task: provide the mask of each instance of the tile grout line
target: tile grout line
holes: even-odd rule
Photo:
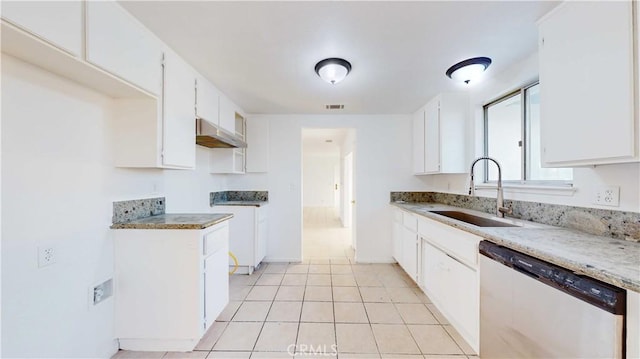
[[[329,267],[331,283],[330,288],[331,292],[333,316],[334,339],[336,353],[336,357],[338,357],[339,347],[338,345],[337,334],[336,316],[335,313],[335,301],[333,287],[334,289],[333,282],[333,268],[330,260],[330,267]]]
[[[294,353],[293,358],[298,352],[298,340],[300,336],[300,332],[302,323],[302,316],[305,305],[306,290],[307,286],[308,278],[308,271],[307,269],[307,273],[303,287],[303,293],[302,297],[301,306],[298,323],[298,328],[294,345]]]
[[[371,335],[373,336],[374,342],[375,343],[378,356],[379,358],[383,357],[379,346],[378,341],[375,335],[375,333],[373,329],[373,324],[370,319],[368,311],[365,304],[364,299],[361,294],[361,298],[363,301],[363,305],[369,326],[369,327],[371,331]],[[386,288],[382,287],[385,291],[386,293]],[[358,288],[359,292],[361,291]]]

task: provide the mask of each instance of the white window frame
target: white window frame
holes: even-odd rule
[[[521,173],[520,180],[502,180],[505,188],[510,187],[516,189],[542,190],[546,189],[555,190],[568,190],[574,193],[573,184],[573,177],[571,181],[563,180],[531,180],[526,178],[530,175],[530,162],[528,158],[529,146],[529,137],[527,113],[527,103],[525,95],[527,90],[539,84],[539,80],[536,80],[507,93],[483,105],[483,155],[488,157],[488,110],[490,106],[494,105],[518,95],[521,95],[521,114],[520,118],[521,124]],[[495,188],[497,180],[489,180],[489,162],[484,160],[484,168],[483,185],[476,186],[479,188]]]

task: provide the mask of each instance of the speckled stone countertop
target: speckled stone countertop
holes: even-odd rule
[[[245,201],[233,201],[219,202],[211,205],[211,207],[218,206],[251,206],[260,207],[265,205],[268,204],[268,201],[252,201],[249,200]]]
[[[268,191],[223,191],[219,192],[210,192],[210,207],[219,206],[252,206],[259,207],[268,204]]]
[[[232,218],[234,214],[228,214],[224,213],[222,214],[166,214],[151,216],[122,223],[114,223],[110,229],[196,229],[194,230],[204,229]]]
[[[520,227],[480,227],[429,212],[435,210],[454,210],[470,213],[489,218],[493,216],[482,212],[436,203],[403,203],[391,202],[391,204],[402,209],[480,236],[490,241],[602,281],[625,289],[640,292],[640,243],[593,235],[571,229],[557,227],[515,219],[505,219],[515,224],[524,225]]]

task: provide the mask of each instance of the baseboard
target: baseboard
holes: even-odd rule
[[[392,258],[383,258],[385,259],[377,258],[361,258],[356,256],[356,258],[355,262],[361,264],[389,264],[398,263]]]
[[[302,262],[301,258],[280,258],[270,257],[266,257],[263,261],[263,262],[270,263],[276,263],[291,262],[298,263]]]
[[[120,338],[119,343],[120,349],[136,351],[163,351],[188,352],[192,351],[198,343],[200,339],[177,339],[173,340],[169,339],[124,339]]]

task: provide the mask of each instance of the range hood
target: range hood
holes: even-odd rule
[[[247,143],[237,136],[202,118],[196,117],[196,144],[199,145],[210,148],[247,148]]]

